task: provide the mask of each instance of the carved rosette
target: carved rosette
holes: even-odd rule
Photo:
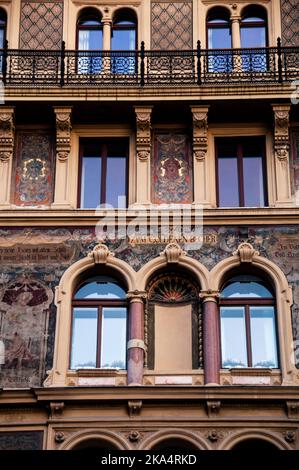
[[[139,161],[145,162],[150,159],[151,149],[151,119],[152,107],[135,107],[136,119],[136,151]]]
[[[193,153],[196,161],[204,161],[206,157],[207,151],[207,142],[208,120],[207,116],[209,108],[208,106],[204,106],[200,107],[191,107],[192,114],[193,120]]]
[[[14,146],[15,129],[14,122],[14,107],[1,107],[0,110],[0,161],[4,163],[9,162],[12,158]]]
[[[274,116],[274,151],[276,159],[280,162],[284,163],[288,163],[289,153],[289,144],[290,146],[289,137],[289,117],[290,105],[272,105]]]
[[[54,110],[56,117],[56,147],[57,157],[58,161],[63,162],[67,161],[70,153],[71,143],[71,115],[72,109],[71,107],[65,108],[55,107]]]

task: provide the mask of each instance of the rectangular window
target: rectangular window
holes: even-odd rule
[[[97,347],[98,314],[98,309],[91,307],[84,308],[80,307],[75,307],[73,314],[73,328],[72,337],[71,368],[73,369],[88,368],[92,368],[96,367]]]
[[[216,144],[217,178],[217,198],[219,207],[262,207],[267,205],[267,200],[265,178],[265,158],[264,153],[265,145],[264,138],[260,137],[249,137],[247,138],[216,138]]]
[[[102,332],[101,365],[102,368],[114,368],[125,369],[126,359],[126,308],[106,307],[102,309]]]
[[[123,208],[127,207],[127,194],[128,190],[127,186],[128,158],[128,139],[116,138],[108,141],[103,139],[80,139],[80,163],[79,208],[94,209],[101,204],[108,204],[114,208]]]
[[[251,337],[252,359],[252,367],[259,367],[278,368],[278,361],[276,343],[276,333],[275,322],[274,307],[270,306],[250,306],[250,325]]]
[[[247,356],[246,335],[245,312],[245,307],[220,307],[221,327],[221,343],[222,365],[224,368],[243,367],[248,367]]]

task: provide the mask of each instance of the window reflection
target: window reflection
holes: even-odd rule
[[[118,53],[112,57],[112,72],[119,74],[128,74],[135,73],[135,69],[137,64],[134,51],[137,49],[137,21],[135,13],[130,10],[124,9],[119,11],[114,19],[112,27],[111,46],[111,51],[126,51],[125,54]]]
[[[230,22],[230,13],[224,8],[213,8],[209,13],[207,19],[207,38],[208,48],[210,51],[208,57],[208,71],[220,73],[231,71],[232,67],[232,56],[230,51],[225,52],[226,49],[231,49],[232,45]],[[222,49],[221,54],[217,53],[217,51],[213,52],[213,49]]]
[[[254,49],[257,48],[265,48],[267,45],[267,18],[265,10],[262,8],[254,7],[250,7],[244,10],[241,20],[240,28],[241,40],[241,47]],[[267,70],[267,57],[266,53],[257,53],[249,50],[248,53],[242,53],[242,69],[245,71],[263,72]]]
[[[100,14],[96,10],[88,9],[83,11],[78,20],[77,27],[77,47],[79,56],[78,63],[78,73],[93,74],[101,72],[102,68],[102,58],[101,54],[92,53],[92,51],[101,51],[103,47],[103,32]],[[81,51],[86,51],[85,53]]]

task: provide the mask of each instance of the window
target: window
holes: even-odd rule
[[[254,7],[245,8],[241,21],[240,27],[241,41],[241,47],[254,49],[257,48],[265,48],[267,45],[267,20],[266,11],[262,8]],[[244,71],[264,72],[267,68],[267,57],[266,53],[257,53],[252,51],[242,52],[242,67]]]
[[[278,368],[277,340],[276,335],[276,321],[274,299],[271,288],[259,277],[247,275],[240,275],[233,278],[226,284],[222,290],[220,298],[221,340],[222,368],[247,367],[255,367]]]
[[[161,371],[198,369],[196,368],[202,367],[202,353],[201,322],[202,320],[199,302],[199,290],[197,284],[186,274],[178,273],[174,271],[160,274],[155,276],[150,283],[148,289],[148,307],[146,317],[146,322],[148,330],[147,360],[148,368]]]
[[[126,294],[124,290],[115,279],[104,276],[95,276],[89,278],[80,285],[75,294],[73,300],[72,331],[71,369],[92,368],[116,368],[125,369],[126,359],[126,343],[127,335],[126,331],[127,317]]]
[[[209,13],[207,19],[207,42],[209,50],[217,49],[221,49],[221,54],[217,53],[217,51],[213,52],[209,52],[208,59],[208,71],[221,73],[230,71],[232,67],[232,56],[230,51],[225,51],[225,49],[231,49],[232,45],[230,22],[230,13],[224,8],[213,8]]]
[[[78,72],[81,73],[92,74],[101,72],[102,67],[102,56],[99,54],[91,51],[101,51],[103,46],[103,31],[100,14],[95,9],[85,9],[81,14],[77,23],[77,47],[79,56],[78,65]]]
[[[122,9],[115,16],[112,27],[111,48],[112,51],[127,51],[123,54],[115,54],[112,58],[112,72],[122,74],[134,73],[137,62],[135,58],[135,51],[137,48],[137,36],[136,32],[137,22],[134,12],[130,10]]]
[[[250,137],[246,138],[222,138],[216,139],[217,181],[217,198],[219,207],[262,207],[266,205],[267,201],[265,177],[265,159],[264,155],[265,143],[262,137]]]
[[[79,207],[93,209],[97,207],[101,204],[108,204],[116,208],[125,208],[127,197],[127,179],[128,139],[115,138],[108,141],[104,139],[80,139],[80,173],[79,196]]]
[[[0,7],[0,50],[4,48],[6,37],[7,17],[6,12],[2,9]],[[3,61],[2,53],[0,51],[0,71],[2,71]]]

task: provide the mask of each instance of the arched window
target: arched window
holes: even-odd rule
[[[122,74],[134,73],[135,71],[136,63],[135,52],[137,48],[137,19],[135,13],[129,9],[121,9],[116,14],[113,20],[111,35],[111,51],[127,51],[123,54],[117,53],[112,56],[112,72]]]
[[[261,7],[255,6],[251,6],[244,9],[242,14],[240,27],[241,33],[241,47],[244,48],[267,47],[267,16],[266,11]]]
[[[278,368],[278,353],[276,329],[275,301],[271,286],[266,283],[259,277],[248,275],[237,275],[229,280],[222,289],[220,297],[221,339],[222,368],[245,367],[253,367]]]
[[[102,58],[91,52],[102,50],[103,46],[103,30],[100,13],[96,10],[87,8],[82,11],[77,22],[77,47],[79,54],[78,69],[79,73],[97,73],[101,71],[102,65]]]
[[[149,369],[162,370],[188,370],[202,367],[201,315],[200,305],[198,301],[199,295],[199,288],[192,278],[186,274],[173,271],[156,275],[150,282],[148,288],[148,303],[146,317],[146,328],[148,331],[148,355],[147,360]]]
[[[232,58],[230,50],[232,46],[230,19],[230,15],[227,9],[221,7],[217,7],[212,9],[208,12],[206,30],[207,28],[207,46],[210,51],[221,49],[221,54],[217,53],[217,51],[213,52],[209,52],[208,59],[208,71],[221,73],[230,71],[232,64]],[[223,51],[227,48],[227,52]]]
[[[4,10],[0,8],[0,49],[3,49],[6,37],[7,20],[7,16],[5,11]]]
[[[127,313],[126,292],[116,279],[105,276],[92,276],[80,284],[73,297],[72,332],[71,369],[94,368],[114,368],[125,369],[126,365],[126,335]]]

